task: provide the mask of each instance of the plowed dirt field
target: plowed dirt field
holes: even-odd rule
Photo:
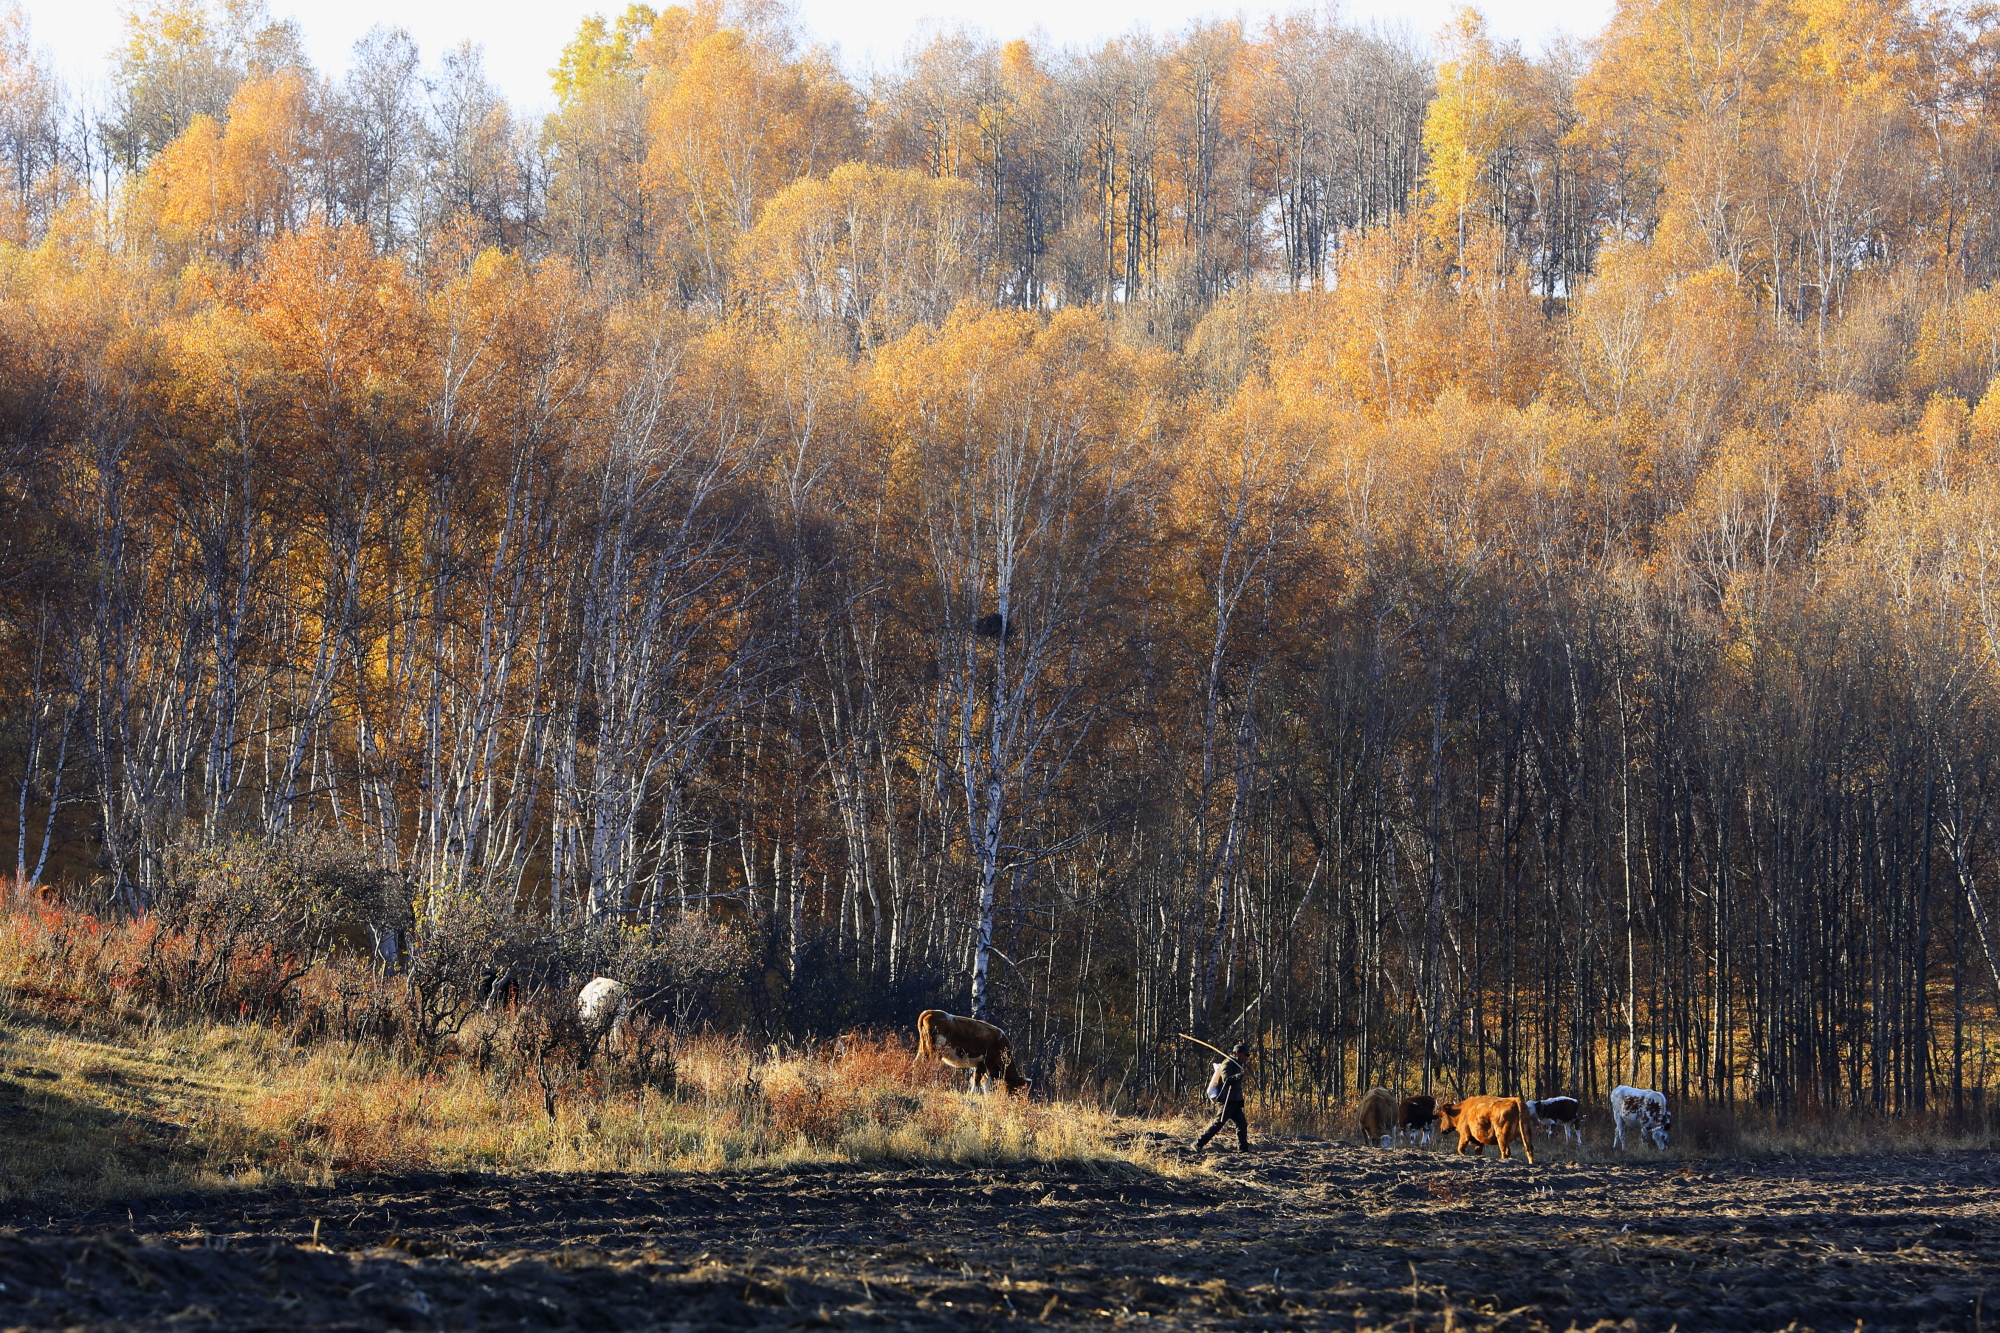
[[[0,1328],[988,1329],[1006,1324],[1194,1329],[1562,1330],[1620,1326],[1641,1330],[1980,1329],[2000,1322],[2000,1161],[1990,1152],[1745,1161],[1477,1162],[1440,1153],[1276,1139],[1247,1155],[1211,1154],[1216,1174],[1180,1178],[1067,1170],[856,1166],[709,1176],[408,1176],[345,1180],[332,1189],[286,1189],[160,1201],[70,1219],[13,1215],[0,1238]]]

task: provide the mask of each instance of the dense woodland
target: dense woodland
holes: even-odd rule
[[[799,1034],[898,1023],[929,1003],[1003,1022],[1044,1087],[1144,1094],[1197,1074],[1174,1031],[1251,1039],[1263,1087],[1334,1100],[1371,1085],[1594,1095],[1618,1081],[1781,1109],[1986,1114],[2000,947],[2000,289],[2000,12],[1869,0],[1625,0],[1605,33],[1529,57],[1466,12],[1426,50],[1307,11],[1068,51],[945,31],[863,84],[761,0],[592,19],[552,61],[557,111],[524,119],[488,86],[471,44],[428,63],[402,32],[377,30],[338,74],[308,68],[295,30],[253,8],[175,0],[135,11],[97,102],[58,86],[17,11],[0,41],[1,770],[18,875],[142,913],[204,854],[330,838],[407,887],[373,926],[388,967],[460,938],[665,940],[724,980],[679,1016]]]

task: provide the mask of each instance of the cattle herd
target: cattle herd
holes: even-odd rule
[[[1456,1132],[1460,1155],[1482,1155],[1486,1145],[1498,1146],[1501,1159],[1511,1159],[1511,1145],[1518,1143],[1530,1166],[1534,1160],[1528,1127],[1537,1125],[1552,1139],[1559,1131],[1566,1142],[1582,1143],[1583,1108],[1576,1097],[1560,1096],[1541,1099],[1480,1095],[1442,1104],[1429,1095],[1400,1098],[1378,1086],[1364,1094],[1356,1109],[1356,1124],[1365,1142],[1391,1147],[1403,1142],[1428,1144],[1436,1133]],[[931,1008],[920,1013],[917,1023],[919,1059],[938,1059],[947,1066],[971,1070],[973,1091],[1003,1086],[1008,1094],[1026,1093],[1031,1083],[1021,1075],[1006,1032],[989,1023]],[[1610,1095],[1614,1148],[1625,1149],[1630,1137],[1664,1152],[1674,1120],[1661,1092],[1619,1085]],[[612,1037],[629,1015],[632,997],[622,982],[597,976],[578,995],[578,1016],[587,1031],[599,1038]]]
[[[1428,1095],[1400,1099],[1379,1086],[1364,1094],[1357,1108],[1356,1123],[1364,1141],[1391,1147],[1402,1141],[1428,1143],[1434,1133],[1449,1131],[1458,1133],[1460,1155],[1480,1154],[1488,1144],[1499,1147],[1502,1159],[1510,1158],[1510,1144],[1518,1142],[1530,1165],[1534,1162],[1528,1127],[1539,1126],[1551,1139],[1559,1132],[1565,1141],[1581,1145],[1583,1110],[1578,1098],[1567,1096],[1533,1099],[1479,1095],[1442,1105]],[[1663,1152],[1667,1148],[1673,1121],[1663,1093],[1622,1085],[1612,1091],[1610,1098],[1615,1148],[1626,1149],[1628,1135]]]

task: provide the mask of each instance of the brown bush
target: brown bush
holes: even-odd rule
[[[142,1002],[163,1010],[228,1018],[288,1014],[295,1004],[294,986],[356,930],[401,928],[409,914],[400,876],[373,866],[363,852],[335,834],[301,828],[270,839],[203,840],[170,845],[163,858],[161,881],[152,890],[149,914],[130,929],[139,953],[128,979]]]
[[[879,1034],[847,1034],[830,1045],[834,1076],[845,1083],[856,1085],[900,1084],[907,1086],[922,1086],[938,1081],[943,1065],[922,1066],[916,1061],[912,1048],[898,1038]]]
[[[798,1136],[813,1145],[825,1147],[837,1144],[850,1124],[852,1108],[846,1098],[831,1093],[815,1080],[780,1085],[766,1094],[769,1130],[773,1142],[782,1144]]]
[[[924,1104],[921,1098],[904,1093],[883,1092],[876,1095],[867,1110],[868,1118],[885,1127],[892,1128],[904,1123],[921,1110]]]
[[[928,1100],[922,1104],[915,1118],[919,1132],[928,1140],[937,1142],[949,1139],[958,1128],[959,1108],[946,1101]]]

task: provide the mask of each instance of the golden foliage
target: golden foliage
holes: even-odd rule
[[[1445,245],[1414,223],[1400,222],[1355,239],[1344,252],[1333,292],[1300,297],[1273,333],[1272,379],[1282,393],[1295,400],[1334,399],[1356,402],[1377,418],[1388,419],[1420,410],[1450,388],[1477,400],[1525,403],[1537,393],[1548,368],[1550,330],[1535,299],[1488,229],[1473,231],[1462,251]]]
[[[891,341],[918,324],[939,325],[966,293],[979,291],[980,228],[972,186],[965,182],[849,162],[836,167],[825,179],[802,179],[779,192],[765,206],[755,228],[743,237],[736,258],[738,290],[754,308],[834,329],[859,350]]]

